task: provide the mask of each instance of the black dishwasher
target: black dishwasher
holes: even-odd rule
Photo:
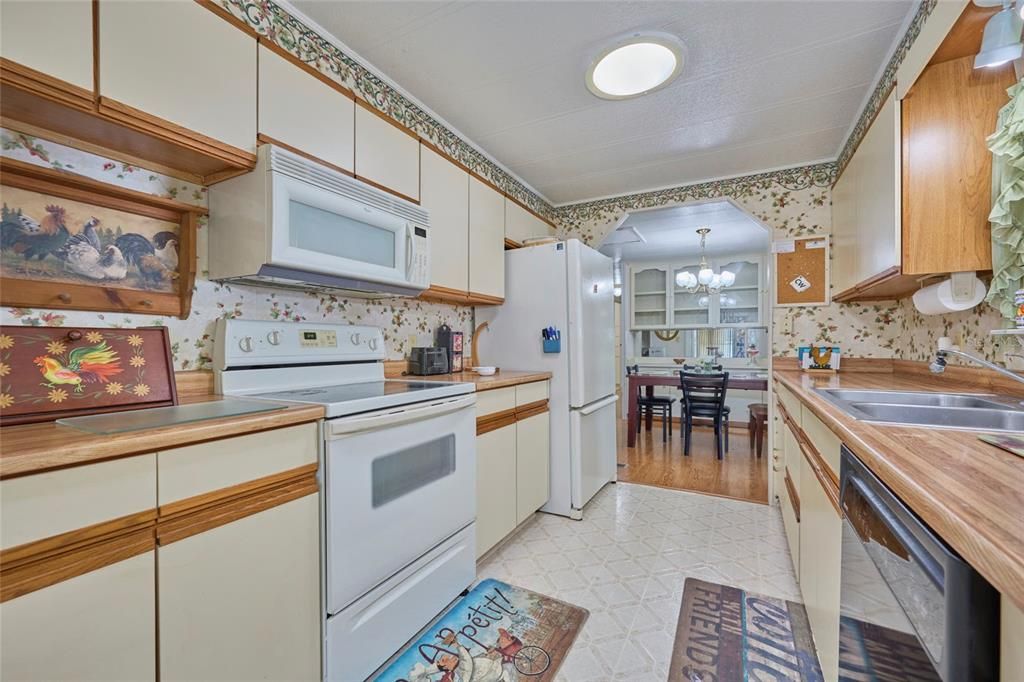
[[[844,517],[843,524],[840,607],[840,680],[863,682],[925,682],[935,680],[946,682],[982,682],[998,680],[999,598],[993,587],[943,542],[844,446],[841,461],[841,503]]]

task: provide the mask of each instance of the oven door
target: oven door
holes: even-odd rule
[[[973,682],[996,680],[998,673],[998,596],[990,585],[936,536],[884,484],[844,447],[841,468],[841,505],[844,513],[841,562],[840,655],[840,680]]]
[[[327,613],[334,614],[474,521],[476,509],[475,442],[476,436],[475,395],[468,395],[326,421],[326,513]]]
[[[271,184],[271,217],[272,221],[270,262],[274,265],[367,281],[403,286],[410,284],[417,257],[417,242],[425,240],[426,230],[401,217],[281,173],[271,172],[268,177]],[[422,232],[424,239],[417,238]]]

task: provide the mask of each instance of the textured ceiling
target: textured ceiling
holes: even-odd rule
[[[709,257],[738,253],[749,254],[767,250],[769,243],[768,232],[763,226],[729,201],[713,201],[701,203],[633,212],[627,215],[618,229],[607,237],[599,250],[609,256],[626,262],[640,260],[671,260],[681,257],[698,256],[700,252],[700,238],[696,231],[699,227],[710,227],[712,231],[707,238],[707,253]]]
[[[295,6],[553,202],[558,204],[834,158],[912,6],[911,0],[703,1],[654,2],[402,1],[394,2],[298,0]],[[591,58],[612,40],[636,31],[665,31],[681,37],[689,53],[681,76],[669,87],[644,97],[622,101],[603,101],[587,91],[583,78]]]

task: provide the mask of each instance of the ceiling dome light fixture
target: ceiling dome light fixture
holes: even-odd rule
[[[995,6],[1002,6],[1001,10],[989,18],[984,28],[980,51],[974,61],[974,68],[999,66],[1024,56],[1024,46],[1021,36],[1024,25],[1024,2],[1015,11],[1010,0],[975,0],[975,4],[982,7]]]
[[[664,87],[677,77],[681,71],[685,60],[685,48],[679,39],[667,33],[637,33],[604,49],[591,64],[586,73],[586,83],[589,90],[598,97],[610,100],[618,100],[641,96]]]

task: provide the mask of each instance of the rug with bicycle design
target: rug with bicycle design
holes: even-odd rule
[[[396,659],[373,679],[382,682],[546,682],[554,678],[589,614],[586,609],[493,579],[485,579],[459,600],[417,640],[408,645]]]

